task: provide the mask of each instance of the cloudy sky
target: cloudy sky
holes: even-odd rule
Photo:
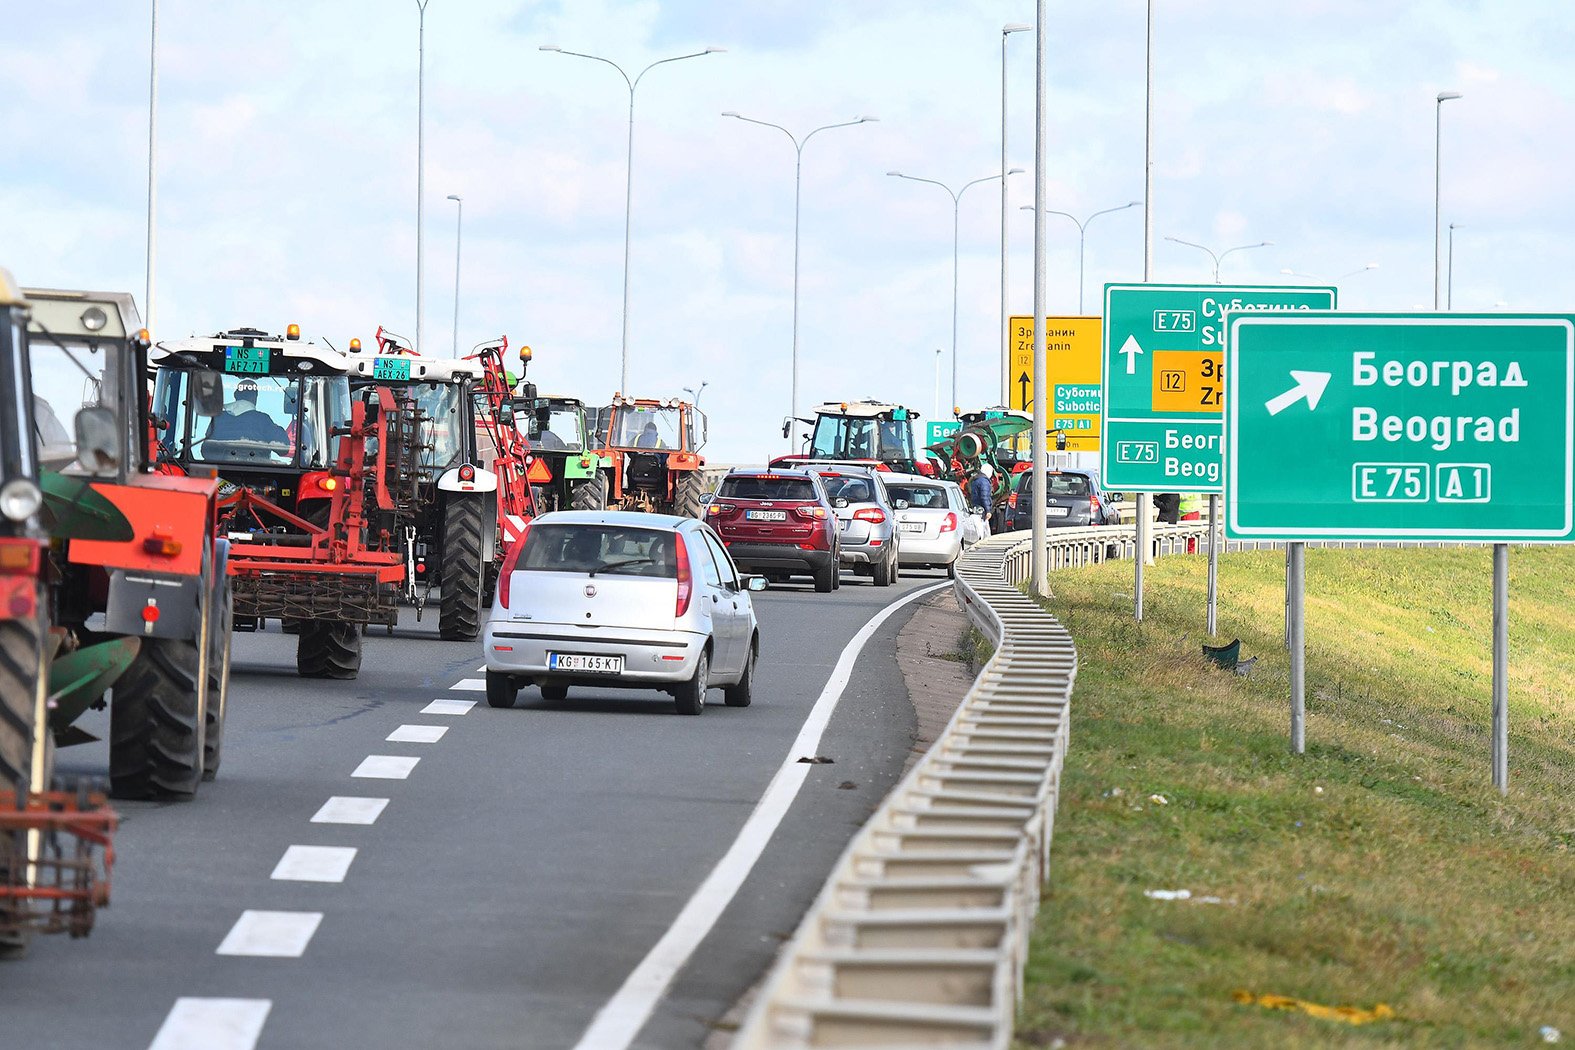
[[[603,403],[618,385],[628,90],[611,67],[538,50],[543,43],[606,56],[634,71],[655,60],[716,45],[727,52],[658,67],[641,83],[636,101],[629,393],[670,397],[704,382],[714,462],[750,461],[780,448],[791,351],[794,149],[781,133],[719,116],[729,110],[800,131],[870,113],[880,122],[823,132],[804,149],[800,315],[801,403],[874,395],[933,414],[936,352],[951,347],[951,199],[939,188],[887,177],[893,169],[956,186],[999,170],[1001,26],[1034,16],[1029,0],[432,0],[426,14],[426,352],[449,353],[453,331],[455,194],[465,197],[460,346],[501,334],[534,347],[540,387]],[[1465,96],[1443,106],[1443,217],[1455,230],[1453,303],[1457,309],[1575,310],[1575,66],[1575,6],[1564,0],[1155,0],[1155,280],[1208,281],[1209,257],[1165,235],[1214,247],[1273,241],[1224,261],[1226,282],[1285,283],[1284,269],[1329,279],[1378,263],[1340,282],[1342,306],[1386,311],[1432,307],[1435,95],[1448,89]],[[291,320],[339,345],[382,326],[415,335],[417,0],[160,0],[156,335],[178,336],[243,325],[281,330]],[[0,116],[0,261],[25,284],[127,290],[144,300],[149,0],[56,0],[7,6]],[[1081,216],[1143,197],[1144,3],[1140,0],[1048,4],[1052,57],[1047,174],[1051,207]],[[960,403],[997,401],[1000,195],[988,182],[961,198]],[[1092,222],[1086,248],[1090,311],[1103,281],[1142,278],[1143,215],[1136,207]],[[1011,164],[1032,168],[1033,37],[1019,33],[1009,45]],[[1030,310],[1032,180],[1023,174],[1009,184],[1012,309]],[[1047,257],[1052,311],[1077,312],[1077,228],[1053,216]]]

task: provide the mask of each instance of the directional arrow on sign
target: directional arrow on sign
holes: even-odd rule
[[[1316,409],[1317,405],[1332,377],[1332,373],[1326,372],[1290,370],[1289,374],[1296,384],[1289,390],[1270,399],[1264,404],[1270,415],[1277,415],[1303,398],[1307,399],[1309,411]]]
[[[1118,352],[1126,356],[1126,374],[1131,375],[1135,374],[1136,366],[1136,356],[1145,353],[1134,337],[1130,334]]]
[[[1018,381],[1020,385],[1020,407],[1025,410],[1029,407],[1030,403],[1028,396],[1028,388],[1032,381],[1030,375],[1025,371],[1019,376]]]

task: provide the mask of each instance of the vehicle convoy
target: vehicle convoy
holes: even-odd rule
[[[960,414],[961,428],[927,447],[926,451],[937,464],[935,472],[965,487],[983,464],[988,463],[995,469],[992,479],[992,500],[999,505],[1008,496],[1010,476],[1019,464],[1018,454],[1009,444],[1013,438],[1031,429],[1032,417],[1025,412],[1004,408],[992,408]]]
[[[924,455],[915,448],[911,425],[919,418],[917,413],[902,406],[869,400],[824,403],[816,408],[813,420],[801,420],[814,426],[805,449],[801,452],[773,459],[771,465],[776,466],[815,460],[829,460],[867,463],[880,469],[907,473],[930,474],[933,469]],[[787,437],[793,420],[784,425],[783,436]]]
[[[964,528],[968,511],[961,488],[953,481],[914,475],[885,475],[884,480],[894,508],[900,534],[899,561],[905,567],[945,569],[949,577],[955,578],[957,561],[962,553]]]
[[[298,633],[297,670],[304,677],[354,679],[359,671],[364,625],[396,623],[398,584],[406,573],[397,538],[413,519],[416,438],[412,413],[400,411],[387,390],[371,389],[352,399],[348,376],[353,364],[345,354],[301,339],[294,323],[282,338],[250,327],[159,344],[153,420],[159,467],[168,474],[221,479],[220,500],[208,527],[228,544],[227,569],[233,589],[235,627],[255,631],[272,618]]]
[[[630,399],[616,394],[605,415],[606,429],[600,436],[600,453],[608,466],[600,472],[605,507],[698,517],[703,513],[704,477],[701,470],[705,461],[698,453],[706,439],[706,417],[687,402],[677,400]],[[584,503],[595,502],[587,492]]]
[[[706,524],[687,517],[612,511],[567,511],[547,514],[533,520],[502,566],[497,594],[484,631],[487,700],[491,707],[512,707],[522,686],[535,684],[546,701],[564,701],[573,686],[649,688],[671,692],[679,714],[700,715],[711,687],[722,687],[728,706],[749,706],[761,641],[749,592],[764,588],[764,579],[741,576],[721,542]]]
[[[767,470],[732,470],[724,477],[707,509],[707,520],[721,537],[734,561],[745,571],[763,573],[769,581],[784,582],[792,576],[811,576],[818,592],[830,592],[840,586],[840,530],[835,510],[818,473],[804,468],[775,468]]]

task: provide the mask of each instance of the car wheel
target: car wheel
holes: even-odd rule
[[[946,564],[946,571],[948,579],[956,579],[957,569],[957,560],[954,559]]]
[[[517,700],[518,687],[511,676],[505,673],[489,671],[486,674],[486,699],[491,708],[512,708]]]
[[[568,696],[568,686],[563,684],[549,685],[544,684],[538,688],[544,701],[559,702],[566,700]]]
[[[832,568],[833,590],[840,590],[841,582],[841,568],[840,564],[834,564]]]
[[[892,566],[888,559],[884,559],[873,566],[873,585],[879,587],[888,587],[892,582]]]
[[[683,715],[699,715],[703,712],[706,693],[709,687],[708,677],[709,667],[708,653],[702,652],[697,663],[695,673],[689,681],[680,684],[674,692],[676,712]]]
[[[724,688],[724,697],[726,705],[732,707],[746,707],[751,704],[755,664],[758,657],[757,642],[752,639],[750,649],[743,672],[738,683]]]
[[[822,593],[828,593],[835,589],[839,572],[834,564],[824,569],[815,572],[814,577],[815,591]]]

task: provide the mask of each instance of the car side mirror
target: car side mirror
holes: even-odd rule
[[[78,461],[87,472],[96,476],[115,474],[121,466],[120,437],[116,414],[108,407],[94,405],[81,408],[73,419]]]
[[[782,436],[786,440],[789,436],[793,420],[789,418],[784,420],[781,430]]]
[[[223,410],[223,393],[222,378],[219,373],[208,371],[193,371],[191,377],[195,414],[204,417],[215,417]]]
[[[511,405],[506,402],[500,406],[498,413],[499,422],[502,426],[509,427],[514,427],[515,415]]]
[[[766,590],[768,586],[768,581],[764,576],[754,575],[746,577],[746,586],[748,591],[755,592],[761,592]]]

